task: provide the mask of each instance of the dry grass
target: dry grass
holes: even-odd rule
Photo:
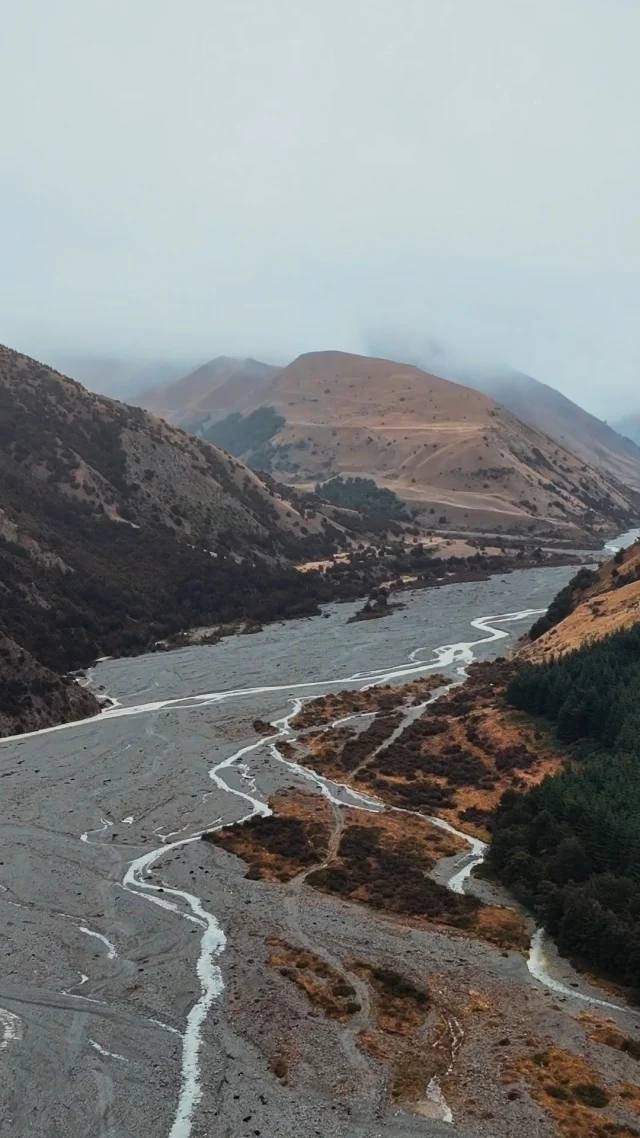
[[[392,969],[377,967],[361,960],[350,961],[350,968],[367,982],[374,995],[376,1027],[385,1034],[406,1036],[413,1035],[424,1023],[428,1015],[430,1000],[427,990],[421,989]]]
[[[563,1138],[606,1138],[610,1135],[616,1135],[620,1138],[635,1138],[639,1133],[632,1123],[615,1121],[606,1111],[609,1105],[619,1114],[635,1107],[635,1088],[620,1087],[612,1088],[605,1085],[599,1075],[591,1069],[582,1057],[554,1046],[548,1046],[540,1042],[540,1047],[528,1054],[513,1057],[506,1062],[503,1069],[504,1082],[517,1082],[520,1078],[526,1081],[535,1100],[554,1120]]]
[[[603,1018],[593,1013],[584,1011],[576,1017],[584,1027],[590,1040],[595,1042],[626,1053],[640,1062],[640,1040],[626,1035],[611,1018]]]
[[[597,640],[613,632],[629,628],[640,621],[640,581],[635,581],[602,595],[597,600],[584,602],[559,624],[522,651],[523,658],[534,661],[565,654],[590,640]]]
[[[484,905],[475,915],[471,930],[475,935],[504,949],[511,948],[526,951],[529,945],[529,936],[524,917],[519,912],[505,907]]]
[[[546,734],[523,716],[518,716],[504,707],[503,692],[512,670],[512,665],[497,662],[471,668],[468,683],[429,705],[419,719],[407,727],[391,745],[380,750],[352,779],[354,786],[391,804],[438,815],[484,840],[489,838],[490,816],[505,789],[524,790],[561,768],[563,759]],[[340,753],[340,740],[332,744],[332,732],[310,745],[320,750],[323,770],[339,772],[344,779],[346,767]]]
[[[415,815],[401,813],[397,811],[384,811],[374,814],[349,809],[346,813],[346,826],[370,826],[380,830],[382,844],[390,850],[405,842],[433,866],[436,862],[467,850],[467,843],[456,836],[435,826],[426,819]]]
[[[326,1017],[345,1022],[361,1009],[356,997],[356,990],[344,978],[342,974],[330,966],[318,956],[305,948],[299,948],[278,937],[270,937],[267,943],[272,948],[268,958],[269,964],[279,969],[281,975],[292,982],[306,995],[313,1006]]]
[[[384,685],[371,688],[365,691],[357,690],[346,690],[328,694],[306,702],[300,711],[291,721],[291,726],[296,730],[327,725],[337,719],[354,714],[364,714],[368,712],[388,711],[404,705],[408,706],[425,700],[432,691],[448,682],[447,678],[440,674],[432,674],[409,682],[403,685]]]
[[[204,835],[203,840],[220,846],[244,860],[250,866],[246,876],[255,879],[284,882],[291,880],[302,870],[322,861],[327,854],[332,823],[332,814],[327,800],[311,792],[281,792],[269,801],[274,814],[268,818],[256,817],[243,824],[238,824]]]
[[[451,1058],[447,1045],[448,1020],[445,1014],[437,1011],[431,1014],[429,993],[392,969],[376,966],[362,960],[347,961],[347,973],[356,974],[368,987],[375,1025],[358,1033],[357,1040],[362,1050],[389,1065],[390,1073],[389,1087],[392,1099],[418,1109],[430,1078],[444,1072]],[[356,990],[342,974],[306,948],[300,948],[278,937],[270,937],[267,942],[270,948],[268,962],[304,994],[317,1013],[338,1022],[348,1023],[361,1009]],[[279,1051],[272,1060],[272,1068],[277,1077],[285,1080],[291,1063]],[[432,1021],[426,1035],[425,1026],[430,1017]]]
[[[370,906],[392,918],[417,927],[431,927],[435,924],[458,930],[461,934],[477,936],[503,948],[525,949],[528,943],[525,919],[510,909],[485,905],[470,895],[459,896],[433,881],[428,875],[436,861],[465,849],[467,845],[419,817],[394,812],[370,815],[348,810],[337,855],[326,868],[312,872],[307,879],[308,884],[330,894]]]
[[[631,580],[617,588],[617,582],[640,575],[640,541],[623,552],[621,560],[610,559],[598,569],[595,581],[580,595],[580,602],[565,619],[533,643],[524,645],[519,654],[521,658],[536,661],[563,654],[581,646],[586,641],[597,640],[611,633],[630,627],[640,621],[640,580]]]
[[[344,825],[336,857],[324,868],[313,868],[327,857],[334,816],[326,799],[307,791],[281,792],[270,801],[274,814],[206,835],[206,839],[243,859],[249,866],[247,878],[287,882],[308,869],[307,884],[324,892],[370,906],[392,918],[417,927],[445,926],[486,940],[503,948],[525,948],[528,941],[524,919],[513,911],[497,906],[487,906],[470,896],[459,896],[431,879],[429,872],[438,861],[466,850],[466,843],[418,816],[396,812],[371,813],[354,810],[344,810]]]
[[[405,1039],[387,1035],[382,1032],[369,1030],[359,1033],[358,1042],[361,1048],[373,1057],[388,1063],[390,1067],[389,1089],[393,1100],[404,1104],[417,1106],[424,1097],[426,1088],[431,1078],[442,1074],[445,1069],[444,1055],[434,1048],[430,1040],[412,1037]]]

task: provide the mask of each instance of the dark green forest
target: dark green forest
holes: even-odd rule
[[[567,749],[566,769],[524,794],[507,790],[496,813],[489,861],[497,875],[534,914],[556,940],[560,951],[640,992],[640,628],[639,624],[549,662],[525,666],[514,676],[506,692],[510,706],[546,721]]]
[[[272,406],[265,406],[244,415],[237,412],[231,413],[221,420],[206,426],[202,432],[204,438],[238,457],[246,457],[255,469],[271,471],[274,448],[270,440],[285,424],[285,420]]]
[[[323,483],[317,484],[315,488],[316,495],[326,502],[369,514],[378,514],[388,518],[406,518],[407,514],[402,502],[394,492],[386,488],[379,488],[372,479],[355,476],[345,478],[336,476]]]
[[[529,631],[529,638],[534,641],[557,624],[572,612],[575,605],[576,594],[589,587],[596,578],[596,572],[583,566],[572,579],[554,598],[548,608],[546,613],[535,622]]]

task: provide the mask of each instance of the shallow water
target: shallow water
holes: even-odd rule
[[[640,528],[636,528],[625,532],[605,544],[605,550],[611,552],[616,552],[621,549],[625,549],[640,539]]]

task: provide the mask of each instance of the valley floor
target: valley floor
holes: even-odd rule
[[[287,762],[293,718],[308,697],[398,683],[442,672],[456,682],[470,660],[494,657],[574,572],[566,568],[533,571],[411,595],[408,608],[384,621],[344,625],[350,606],[336,606],[323,616],[203,648],[101,663],[88,677],[95,689],[114,698],[113,709],[99,718],[0,743],[4,815],[0,875],[0,904],[5,931],[0,970],[1,1135],[198,1138],[217,1132],[239,1138],[316,1134],[328,1138],[454,1134],[498,1138],[596,1133],[584,1127],[611,1120],[620,1135],[631,1134],[637,1064],[630,1054],[606,1042],[602,1021],[612,1018],[622,1039],[640,1032],[639,1015],[575,976],[565,962],[544,963],[538,945],[533,953],[483,940],[472,930],[411,921],[318,891],[305,881],[337,852],[345,823],[360,814],[371,822],[380,804]],[[275,795],[316,799],[328,826],[328,850],[286,881],[246,878],[247,865],[228,851],[200,840],[202,833],[251,817],[266,817]],[[435,873],[461,896],[471,864],[462,837],[441,830],[445,859]],[[607,1114],[576,1099],[570,1107],[544,1089],[565,1080],[609,1088]],[[494,905],[504,899],[479,882],[483,898]]]

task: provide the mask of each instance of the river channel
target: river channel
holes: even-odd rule
[[[240,1035],[227,1015],[227,969],[247,967],[247,951],[233,934],[243,916],[242,937],[259,911],[243,880],[205,858],[199,836],[205,830],[268,811],[266,800],[280,785],[309,785],[306,773],[283,768],[271,742],[256,738],[251,722],[257,717],[274,723],[274,734],[284,738],[296,701],[331,690],[404,680],[434,668],[460,681],[466,663],[504,653],[576,571],[570,567],[519,571],[485,581],[406,593],[406,607],[374,622],[346,623],[358,605],[331,605],[318,617],[276,625],[216,645],[100,662],[87,673],[87,683],[112,701],[110,710],[95,719],[1,742],[2,844],[0,851],[0,1068],[2,1072],[0,1134],[48,1138],[162,1138],[324,1135],[333,1136],[440,1134],[448,1123],[367,1114],[370,1095],[340,1111],[316,1088],[311,1096],[277,1087],[255,1048]],[[529,979],[518,960],[503,962],[505,982],[539,984],[547,966],[538,944]],[[359,805],[350,791],[315,784],[337,804]],[[474,947],[479,969],[493,967],[494,952]],[[336,921],[325,898],[309,921]],[[561,963],[557,963],[556,992],[572,998]],[[461,888],[470,867],[456,876],[453,888]],[[367,941],[366,920],[357,934]],[[416,937],[410,951],[424,951]]]

